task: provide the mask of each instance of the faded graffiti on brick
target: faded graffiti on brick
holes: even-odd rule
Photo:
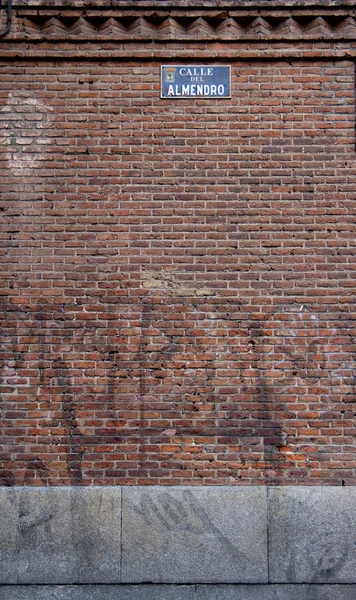
[[[5,306],[2,338],[3,344],[1,377],[4,424],[2,451],[2,481],[4,485],[69,483],[73,485],[138,480],[190,481],[194,477],[204,481],[282,481],[291,469],[308,470],[316,454],[330,451],[322,437],[326,427],[332,439],[334,424],[341,423],[347,429],[354,425],[355,376],[354,331],[346,315],[283,303],[264,313],[257,313],[233,299],[180,298],[176,299],[146,298],[142,302],[122,301],[117,307],[97,306],[102,319],[78,319],[86,307],[41,305],[36,308]],[[355,447],[345,432],[342,448],[352,454]],[[313,455],[303,448],[314,446]]]

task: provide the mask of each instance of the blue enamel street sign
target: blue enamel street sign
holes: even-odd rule
[[[230,66],[204,65],[161,65],[161,98],[227,98],[231,98],[231,70]]]

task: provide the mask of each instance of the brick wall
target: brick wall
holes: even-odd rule
[[[120,20],[99,13],[86,23],[97,30],[74,42],[69,38],[79,17],[69,15],[59,31],[54,7],[40,19],[20,6],[14,16],[13,33],[1,42],[1,159],[3,300],[1,381],[3,394],[0,447],[2,485],[223,484],[347,485],[356,483],[354,295],[355,289],[355,106],[354,39],[333,41],[318,33],[308,42],[307,25],[320,15],[298,16],[304,32],[296,43],[261,40],[256,28],[247,41],[208,40],[201,20],[193,41],[181,39],[171,26],[169,42],[130,39],[130,43],[103,39],[106,27],[119,29]],[[160,99],[160,64],[167,62],[232,64],[232,99]],[[351,17],[341,13],[330,20],[334,32]],[[252,24],[243,14],[234,29]],[[124,14],[127,31],[136,16]]]

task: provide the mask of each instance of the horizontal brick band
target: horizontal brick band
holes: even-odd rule
[[[12,30],[12,37],[17,40],[65,40],[118,41],[154,40],[161,41],[180,41],[184,43],[203,40],[214,41],[243,41],[247,43],[264,40],[271,42],[284,40],[290,42],[302,40],[356,40],[356,22],[354,17],[344,13],[319,15],[311,13],[266,15],[260,15],[251,13],[220,16],[222,13],[203,16],[154,14],[141,16],[111,12],[111,14],[90,12],[83,15],[63,11],[59,14],[46,11],[32,12],[28,11],[17,11]]]
[[[91,46],[95,44],[97,57],[148,57],[167,58],[194,52],[194,48],[199,44],[198,57],[215,56],[218,43],[220,58],[238,57],[259,58],[328,56],[328,48],[332,57],[355,57],[356,21],[355,10],[351,7],[296,7],[271,4],[267,7],[246,6],[218,8],[207,5],[183,10],[182,6],[173,7],[139,4],[113,7],[96,7],[74,6],[70,8],[41,4],[37,6],[15,6],[10,33],[5,37],[7,44],[0,45],[0,56],[11,58],[13,52],[19,57],[62,57],[80,56],[85,57],[92,52]]]

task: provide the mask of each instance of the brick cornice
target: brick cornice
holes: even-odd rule
[[[190,2],[176,2],[173,6],[157,1],[146,1],[111,3],[89,5],[85,1],[69,4],[55,2],[20,4],[14,5],[11,32],[3,39],[0,49],[5,54],[11,48],[24,54],[37,53],[41,45],[41,54],[51,54],[57,43],[66,43],[67,47],[61,49],[67,52],[76,46],[79,53],[85,48],[86,53],[92,44],[110,44],[110,54],[116,53],[119,47],[123,50],[139,44],[144,55],[153,57],[165,47],[167,55],[172,55],[172,48],[190,49],[202,43],[206,52],[216,51],[220,43],[224,48],[249,50],[249,54],[259,56],[258,46],[264,43],[263,53],[275,53],[278,48],[304,57],[303,44],[321,55],[333,53],[337,56],[353,56],[356,42],[356,3],[334,4],[330,2],[323,4],[266,2],[255,3],[247,2],[237,4],[226,1],[217,8],[212,1],[194,5]]]

